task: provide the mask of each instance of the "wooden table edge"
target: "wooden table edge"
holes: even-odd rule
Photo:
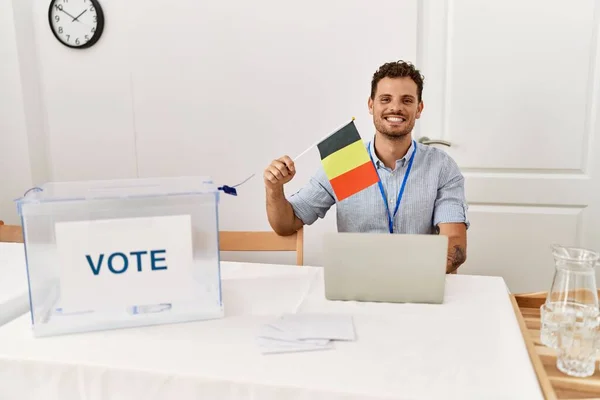
[[[510,294],[509,295],[517,321],[531,361],[538,380],[538,382],[546,400],[557,400],[557,397],[543,364],[536,351],[535,345],[532,339],[514,295]]]

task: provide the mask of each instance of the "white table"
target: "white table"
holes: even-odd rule
[[[448,276],[445,301],[443,305],[384,304],[325,301],[323,293],[323,278],[321,268],[231,263],[222,263],[226,318],[217,320],[118,330],[35,339],[31,335],[29,315],[24,315],[0,328],[0,399],[33,399],[56,400],[161,399],[329,399],[520,399],[535,400],[542,396],[502,279],[492,277]],[[330,312],[352,314],[358,338],[356,342],[336,342],[333,350],[262,355],[254,339],[261,325],[284,312]]]
[[[0,326],[29,311],[29,306],[27,276],[25,265],[25,255],[23,245],[18,243],[0,243]]]

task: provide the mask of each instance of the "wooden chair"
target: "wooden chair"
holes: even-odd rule
[[[17,225],[7,225],[0,219],[0,242],[23,243],[23,235],[21,226]]]
[[[296,251],[296,262],[299,266],[303,265],[303,228],[291,236],[280,236],[273,232],[220,231],[220,251]],[[0,242],[4,242],[23,243],[23,235],[21,226],[15,225],[7,225],[0,219]]]
[[[303,265],[303,228],[302,228],[291,236],[280,236],[274,232],[264,231],[222,231],[219,233],[220,251],[296,251],[296,263],[299,267]]]

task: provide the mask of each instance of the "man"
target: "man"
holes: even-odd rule
[[[464,190],[464,179],[456,163],[444,151],[418,143],[412,139],[412,132],[416,119],[420,118],[424,106],[422,98],[423,78],[418,70],[410,63],[399,61],[384,64],[373,75],[368,106],[376,131],[374,139],[370,141],[367,148],[380,178],[380,184],[375,184],[339,202],[324,171],[321,167],[305,187],[286,199],[283,186],[295,176],[296,170],[293,162],[287,155],[275,160],[264,171],[268,220],[274,231],[281,235],[289,235],[323,217],[336,202],[338,232],[369,232],[423,234],[443,234],[449,238],[447,273],[453,273],[465,262],[467,245],[466,232],[469,225]]]

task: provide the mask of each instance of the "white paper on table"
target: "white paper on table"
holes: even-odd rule
[[[312,344],[319,345],[324,345],[329,343],[330,339],[306,339],[298,338],[294,332],[290,332],[282,331],[269,325],[264,325],[259,332],[258,337],[262,339],[269,339],[274,341],[293,342],[299,342]]]
[[[273,339],[258,337],[256,340],[263,354],[281,353],[290,352],[308,351],[325,350],[333,348],[332,342],[328,341],[323,344],[318,344],[313,342],[297,341],[285,341]]]
[[[351,341],[356,339],[352,317],[345,315],[323,314],[292,314],[286,313],[277,319],[262,326],[257,338],[257,342],[263,354],[304,351],[323,350],[333,348],[333,340]]]

